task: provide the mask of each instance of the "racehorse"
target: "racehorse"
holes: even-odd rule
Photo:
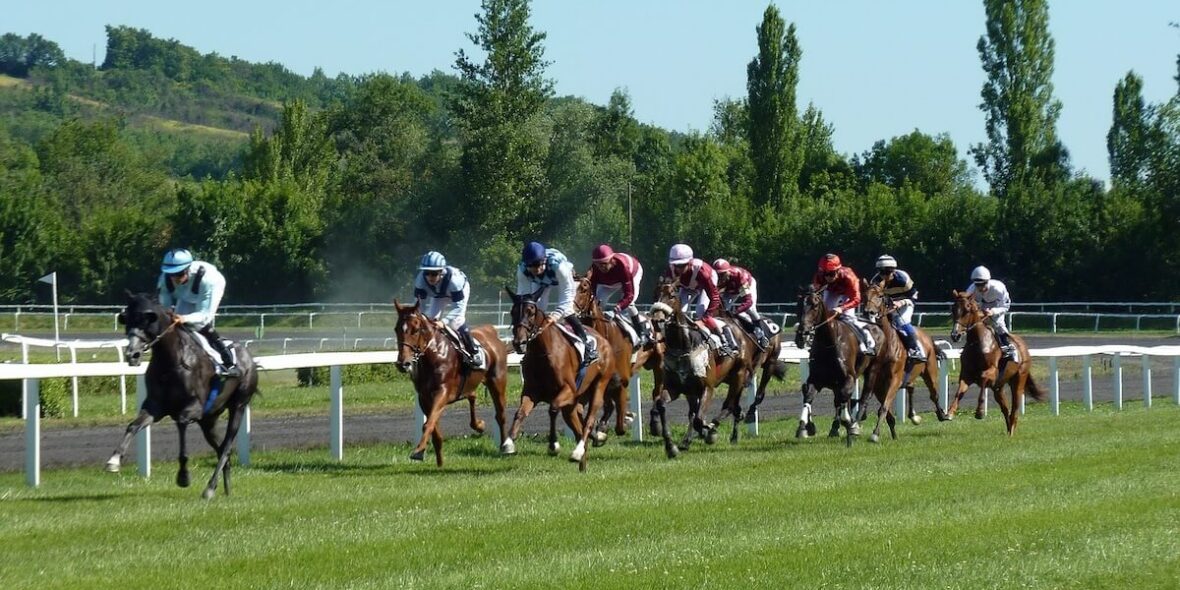
[[[457,343],[420,311],[419,304],[401,305],[395,299],[394,304],[398,314],[395,332],[398,343],[398,370],[410,373],[418,398],[418,404],[426,419],[420,441],[409,456],[411,460],[422,461],[428,440],[433,440],[437,467],[443,465],[443,436],[438,424],[446,406],[462,399],[468,400],[470,411],[470,426],[477,433],[484,433],[485,422],[476,416],[477,387],[482,382],[492,399],[500,435],[499,445],[505,441],[505,418],[507,375],[507,350],[493,326],[483,325],[471,329],[471,335],[484,350],[486,369],[476,370],[466,367]]]
[[[858,340],[853,328],[837,317],[837,312],[829,312],[823,300],[822,291],[810,285],[800,291],[797,314],[799,318],[795,336],[796,346],[801,349],[810,347],[808,379],[802,385],[803,405],[796,433],[797,439],[816,435],[816,428],[812,420],[812,404],[816,393],[825,388],[833,391],[836,413],[828,436],[833,437],[839,436],[839,427],[844,426],[847,433],[847,443],[850,447],[854,437],[859,435],[860,427],[855,418],[852,397],[857,377],[864,373],[873,358],[860,354]]]
[[[258,372],[251,356],[244,347],[234,344],[233,349],[242,372],[241,378],[216,379],[215,366],[199,339],[203,338],[179,322],[179,318],[146,295],[127,292],[128,303],[117,319],[124,326],[128,343],[124,358],[129,365],[138,366],[148,349],[152,352],[145,376],[147,394],[138,415],[127,427],[123,438],[106,464],[106,471],[116,472],[120,470],[122,458],[133,436],[145,427],[169,415],[176,422],[179,434],[179,468],[176,478],[177,485],[184,488],[190,485],[186,444],[186,427],[193,422],[198,423],[206,441],[218,454],[217,465],[202,495],[206,500],[215,497],[219,474],[224,475],[224,491],[227,496],[231,491],[230,454],[245,410],[258,388]],[[218,417],[228,409],[228,421],[225,436],[218,442],[214,429]]]
[[[529,294],[519,295],[506,288],[513,302],[511,314],[512,322],[513,346],[518,352],[523,349],[521,368],[523,380],[521,404],[514,417],[509,435],[500,448],[504,454],[516,454],[515,442],[526,418],[537,402],[548,403],[550,416],[549,453],[556,455],[560,448],[557,440],[556,419],[559,411],[578,441],[569,459],[578,463],[580,472],[586,469],[586,443],[594,429],[607,387],[616,376],[614,352],[608,340],[592,329],[586,328],[587,334],[596,340],[599,354],[598,361],[582,367],[576,349],[539,307],[536,300],[542,290]]]
[[[918,362],[908,358],[901,387],[906,390],[907,400],[907,418],[915,425],[921,424],[921,416],[916,412],[913,400],[916,378],[920,376],[927,388],[939,422],[950,419],[941,406],[938,386],[940,375],[938,360],[945,358],[945,353],[935,345],[929,334],[917,326],[912,326],[916,333],[918,344],[924,352],[927,360]],[[864,292],[864,308],[870,320],[875,322],[882,314],[886,321],[880,324],[883,331],[893,330],[891,322],[895,312],[892,299],[884,293],[884,286],[879,283],[865,286]],[[862,405],[862,421],[866,406]]]
[[[670,458],[678,457],[680,449],[672,442],[667,424],[666,407],[668,402],[684,394],[689,407],[689,427],[680,446],[688,449],[695,434],[700,434],[709,445],[716,441],[717,428],[723,416],[728,412],[734,418],[730,442],[738,442],[738,424],[741,419],[740,397],[754,370],[752,362],[756,345],[745,333],[735,334],[739,347],[738,353],[732,356],[722,357],[708,345],[706,333],[686,316],[679,304],[673,309],[672,319],[664,325],[665,350],[663,362],[664,366],[665,387],[655,404],[660,420],[660,431],[663,437],[666,455]],[[702,417],[707,408],[715,388],[722,384],[727,384],[727,396],[717,417],[706,426]]]
[[[979,307],[970,293],[954,290],[951,311],[953,325],[951,339],[957,342],[966,331],[967,339],[962,349],[960,358],[961,368],[957,393],[948,411],[950,419],[955,415],[959,402],[971,384],[981,387],[976,418],[983,418],[983,401],[986,389],[991,388],[1004,416],[1008,435],[1012,436],[1015,432],[1026,385],[1034,400],[1044,400],[1044,392],[1039,389],[1031,374],[1031,360],[1026,344],[1018,335],[1008,335],[1019,353],[1019,362],[1002,359],[999,344],[993,332],[985,323],[986,315]],[[1011,407],[1005,400],[1002,394],[1006,383],[1011,391]]]
[[[782,333],[778,332],[769,338],[769,344],[765,350],[755,346],[753,364],[754,370],[761,369],[754,400],[746,411],[746,423],[753,423],[757,418],[757,411],[759,406],[764,400],[769,381],[773,377],[781,381],[786,377],[786,364],[779,359],[782,347],[781,339]],[[732,319],[732,323],[740,324],[741,320],[731,314],[727,313],[727,317]]]
[[[634,347],[630,339],[616,322],[603,314],[599,301],[591,296],[589,276],[576,277],[578,284],[574,300],[574,308],[579,314],[583,322],[608,339],[615,354],[614,365],[620,386],[615,386],[615,379],[605,393],[603,414],[599,423],[598,432],[591,434],[594,445],[605,444],[606,436],[604,430],[612,415],[616,418],[615,423],[615,433],[620,436],[624,435],[628,424],[634,417],[628,413],[629,395],[629,386],[635,367],[632,363]]]
[[[640,350],[636,358],[634,366],[650,370],[653,376],[652,399],[653,403],[649,419],[649,432],[654,436],[663,436],[658,410],[655,405],[664,390],[664,369],[663,362],[666,346],[663,327],[671,318],[675,307],[679,306],[676,283],[669,277],[663,274],[657,281],[654,293],[654,301],[649,316],[653,329],[653,341],[651,345]]]

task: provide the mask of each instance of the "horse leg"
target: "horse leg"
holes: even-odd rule
[[[688,416],[689,424],[684,438],[681,443],[681,448],[687,450],[690,446],[695,435],[705,427],[700,417],[701,398],[703,394],[697,394],[693,393],[684,395],[689,407]]]
[[[994,398],[999,406],[1005,421],[1005,428],[1009,429],[1011,421],[1011,414],[1016,412],[1016,408],[1010,407],[1003,396],[1004,382],[1002,381],[990,382]]]
[[[652,369],[653,385],[652,394],[653,408],[651,412],[649,423],[649,429],[654,436],[661,436],[663,433],[662,429],[666,426],[666,420],[662,419],[655,405],[659,405],[658,404],[663,392],[663,376],[662,369],[658,367]]]
[[[190,486],[190,473],[188,469],[188,459],[187,450],[186,431],[188,423],[182,420],[177,420],[177,425],[179,437],[179,449],[178,458],[179,466],[176,478],[176,483],[179,487],[186,488]]]
[[[221,441],[217,439],[216,432],[217,415],[205,415],[197,422],[200,428],[203,436],[209,446],[213,449],[215,453],[220,449]],[[227,462],[222,474],[224,484],[228,493],[230,482],[230,466]]]
[[[878,442],[881,418],[883,413],[889,427],[891,438],[897,440],[896,425],[896,417],[893,411],[894,402],[897,393],[901,384],[901,375],[893,374],[888,383],[888,388],[883,395],[878,391],[877,396],[881,406],[878,411],[878,420],[873,434],[871,438],[872,442]]]
[[[446,392],[445,387],[441,387],[430,393],[430,406],[426,405],[424,396],[419,395],[419,406],[427,418],[422,428],[422,433],[419,441],[409,457],[413,461],[423,461],[424,453],[429,440],[432,440],[434,431],[437,427],[446,404]],[[436,455],[440,450],[436,448]]]
[[[656,399],[654,411],[658,416],[660,428],[658,429],[664,441],[666,456],[670,459],[676,459],[679,455],[679,449],[671,440],[670,432],[667,425],[667,414],[666,405],[669,400],[666,396],[661,395]]]
[[[507,389],[506,385],[507,377],[503,374],[499,374],[484,384],[493,403],[496,421],[500,440],[496,442],[502,447],[507,437],[506,420],[506,393]]]
[[[505,455],[513,455],[517,453],[514,441],[518,436],[525,420],[535,405],[535,400],[530,396],[522,393],[521,404],[514,417],[510,431],[506,439],[501,444],[501,453]]]
[[[945,421],[950,419],[948,414],[941,405],[938,387],[939,376],[937,363],[928,363],[926,369],[921,375],[929,393],[930,398],[936,410],[936,416],[939,421]]]
[[[1018,372],[1008,383],[1009,390],[1011,391],[1012,405],[1012,409],[1010,419],[1008,425],[1008,436],[1014,436],[1023,401],[1024,395],[1024,389],[1027,379],[1027,373],[1022,374]]]
[[[582,424],[582,434],[578,443],[572,453],[570,459],[579,463],[579,471],[584,472],[587,468],[587,460],[586,443],[596,426],[597,416],[603,403],[605,392],[611,381],[606,375],[599,375],[599,382],[594,384],[591,394],[584,424]]]
[[[444,438],[440,426],[436,424],[436,426],[431,429],[432,443],[433,444],[436,458],[436,467],[443,467],[443,444]]]
[[[550,422],[550,426],[548,438],[548,453],[552,456],[556,456],[560,451],[560,446],[557,433],[557,416],[561,410],[555,404],[555,400],[550,405],[548,412]],[[570,421],[567,418],[567,423]]]
[[[958,384],[958,388],[956,393],[947,412],[947,420],[953,420],[957,412],[959,404],[962,399],[969,388],[969,384],[961,376]]]
[[[795,434],[796,438],[807,438],[816,435],[816,428],[812,419],[812,404],[817,390],[812,382],[808,381],[803,383],[801,389],[801,393],[803,400],[799,423]]]
[[[133,437],[143,428],[158,421],[163,417],[162,413],[156,413],[152,412],[147,409],[141,409],[137,416],[127,427],[124,436],[112,454],[105,466],[106,471],[114,473],[120,471],[122,459]]]
[[[615,432],[617,436],[622,436],[626,435],[628,422],[629,394],[629,386],[630,378],[624,379],[621,376],[617,381],[615,395],[609,397],[613,401],[617,412],[616,417]],[[605,423],[607,420],[605,417],[601,420]]]
[[[906,399],[906,417],[913,425],[920,425],[922,421],[921,415],[917,413],[914,407],[913,396],[916,388],[915,384],[912,382],[904,387]]]
[[[851,447],[853,443],[854,437],[859,436],[860,432],[859,423],[854,420],[854,416],[850,410],[851,402],[851,397],[855,389],[855,379],[847,376],[839,389],[836,398],[837,421],[834,425],[843,425],[847,431],[846,441],[846,445]],[[865,381],[867,387],[867,378]]]
[[[478,418],[476,410],[477,394],[475,388],[468,393],[466,397],[469,404],[470,416],[470,426],[472,430],[478,434],[482,434],[485,432],[486,424],[483,420]]]
[[[218,454],[218,463],[202,496],[206,500],[212,499],[216,493],[218,478],[222,471],[228,472],[228,465],[233,443],[241,423],[242,413],[237,405],[230,405],[226,434],[222,439]],[[230,489],[227,484],[225,491],[226,495],[230,495]]]

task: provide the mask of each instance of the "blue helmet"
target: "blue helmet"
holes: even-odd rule
[[[434,271],[443,270],[447,265],[445,257],[440,253],[436,251],[430,251],[422,256],[419,267],[419,270],[428,271]]]
[[[161,271],[166,274],[174,274],[182,272],[187,269],[194,261],[193,256],[189,250],[181,248],[177,248],[168,251],[164,256],[161,267]]]
[[[533,241],[526,244],[522,250],[521,259],[526,266],[546,259],[546,251],[545,246],[538,242]]]

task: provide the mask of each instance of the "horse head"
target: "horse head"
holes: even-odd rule
[[[398,358],[395,366],[402,372],[408,371],[420,358],[427,349],[435,334],[435,330],[431,320],[421,313],[419,301],[412,305],[402,305],[395,299],[394,304],[398,314],[398,318],[395,329],[398,345]]]
[[[816,328],[826,322],[827,311],[820,293],[813,285],[799,288],[798,307],[797,312],[798,322],[796,328],[795,343],[799,349],[809,348],[814,339]]]
[[[505,290],[509,295],[513,303],[511,314],[512,346],[517,353],[522,353],[525,346],[539,335],[545,327],[545,316],[537,302],[540,295],[544,289],[544,286],[531,294],[517,294],[506,286]]]
[[[881,325],[883,319],[888,319],[893,312],[893,302],[891,297],[885,293],[884,282],[871,284],[862,278],[862,308],[871,323]]]
[[[985,317],[970,293],[953,290],[952,294],[953,298],[950,313],[952,321],[952,330],[950,335],[952,342],[958,342],[963,333],[973,328]]]
[[[126,307],[117,316],[118,323],[124,326],[128,343],[125,353],[125,361],[131,366],[139,366],[144,353],[148,350],[165,334],[172,329],[169,312],[146,294],[136,294],[126,291],[128,301]]]

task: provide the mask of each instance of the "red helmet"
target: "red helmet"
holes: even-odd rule
[[[608,262],[615,254],[612,248],[607,244],[602,244],[596,247],[595,247],[592,253],[592,262]]]
[[[731,264],[727,260],[723,258],[719,258],[713,262],[712,267],[715,271],[721,273],[728,272],[731,268]]]
[[[838,255],[829,253],[827,254],[819,260],[818,267],[821,272],[830,272],[839,270],[842,266],[841,260]]]

